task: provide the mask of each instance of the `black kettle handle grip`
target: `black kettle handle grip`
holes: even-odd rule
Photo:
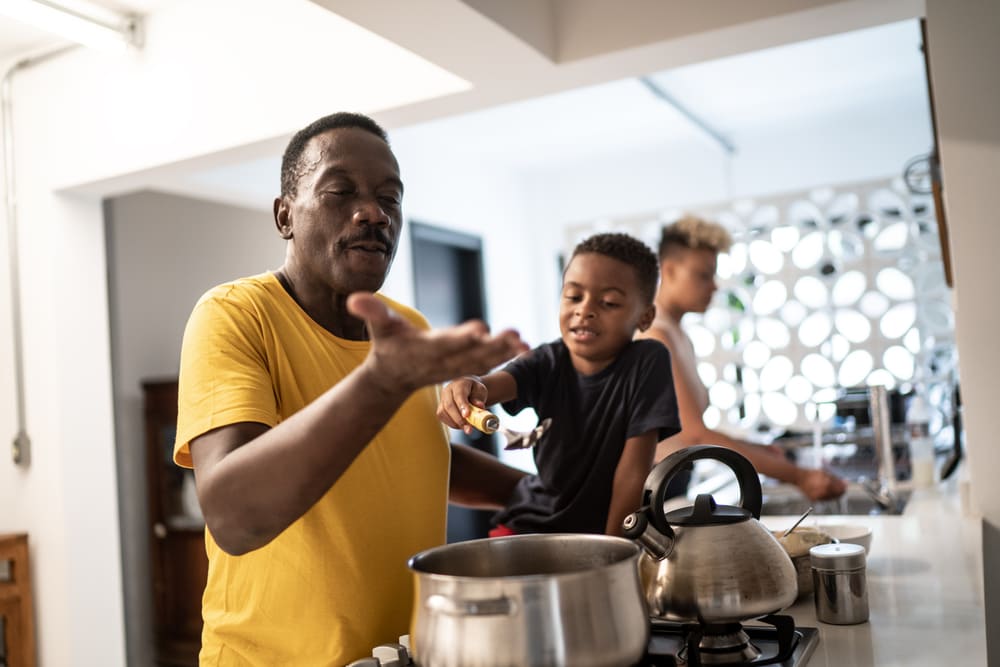
[[[666,457],[655,466],[646,479],[644,489],[644,498],[652,497],[649,505],[653,525],[661,531],[669,528],[663,509],[668,485],[671,478],[686,466],[697,460],[708,459],[717,460],[728,466],[735,474],[740,490],[740,507],[748,510],[756,519],[760,518],[762,503],[762,491],[757,471],[746,457],[733,450],[724,447],[712,445],[698,445],[684,448]]]

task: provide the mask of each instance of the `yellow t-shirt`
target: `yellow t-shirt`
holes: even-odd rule
[[[405,564],[414,553],[444,543],[450,451],[445,429],[436,418],[437,390],[430,386],[412,395],[338,480],[314,506],[266,546],[239,557],[222,552],[206,529],[209,570],[203,601],[202,666],[339,666],[369,655],[372,646],[395,641],[408,630],[413,594],[412,576]],[[363,362],[371,344],[337,338],[309,319],[270,272],[222,285],[207,292],[196,305],[185,330],[181,359],[175,463],[190,468],[189,442],[208,430],[247,420],[274,426],[317,398]],[[380,297],[418,327],[428,327],[417,311]]]

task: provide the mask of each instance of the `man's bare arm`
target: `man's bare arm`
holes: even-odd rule
[[[449,493],[450,502],[464,506],[486,509],[499,509],[504,507],[518,481],[528,473],[502,463],[497,458],[468,446],[452,443],[452,462]]]
[[[228,553],[241,554],[263,546],[305,513],[335,482],[414,390],[461,374],[482,372],[527,349],[514,331],[491,336],[482,322],[472,322],[439,331],[420,331],[389,311],[374,295],[352,295],[349,305],[355,315],[367,321],[373,348],[362,365],[305,408],[270,430],[263,424],[239,423],[211,431],[190,442],[200,504],[208,527],[219,546]]]

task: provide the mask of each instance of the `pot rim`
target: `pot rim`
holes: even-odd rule
[[[434,581],[492,583],[500,583],[533,582],[543,580],[569,580],[593,576],[594,573],[604,571],[630,563],[635,567],[642,550],[640,546],[632,541],[622,537],[594,534],[570,533],[542,533],[538,534],[522,534],[492,538],[484,538],[436,546],[422,551],[412,556],[407,562],[407,567],[416,575],[429,578]],[[574,540],[594,543],[601,542],[627,548],[630,553],[617,561],[564,572],[506,575],[497,574],[478,576],[439,573],[420,568],[420,561],[429,559],[435,555],[462,545],[467,550],[483,544],[500,544],[511,541],[554,542],[564,541],[568,538]]]

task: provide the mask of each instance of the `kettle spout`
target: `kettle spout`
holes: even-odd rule
[[[649,521],[644,512],[640,511],[627,515],[623,522],[624,536],[635,541],[651,556],[657,560],[663,560],[669,557],[675,544],[673,532],[668,525],[668,534],[666,535],[655,528]]]

